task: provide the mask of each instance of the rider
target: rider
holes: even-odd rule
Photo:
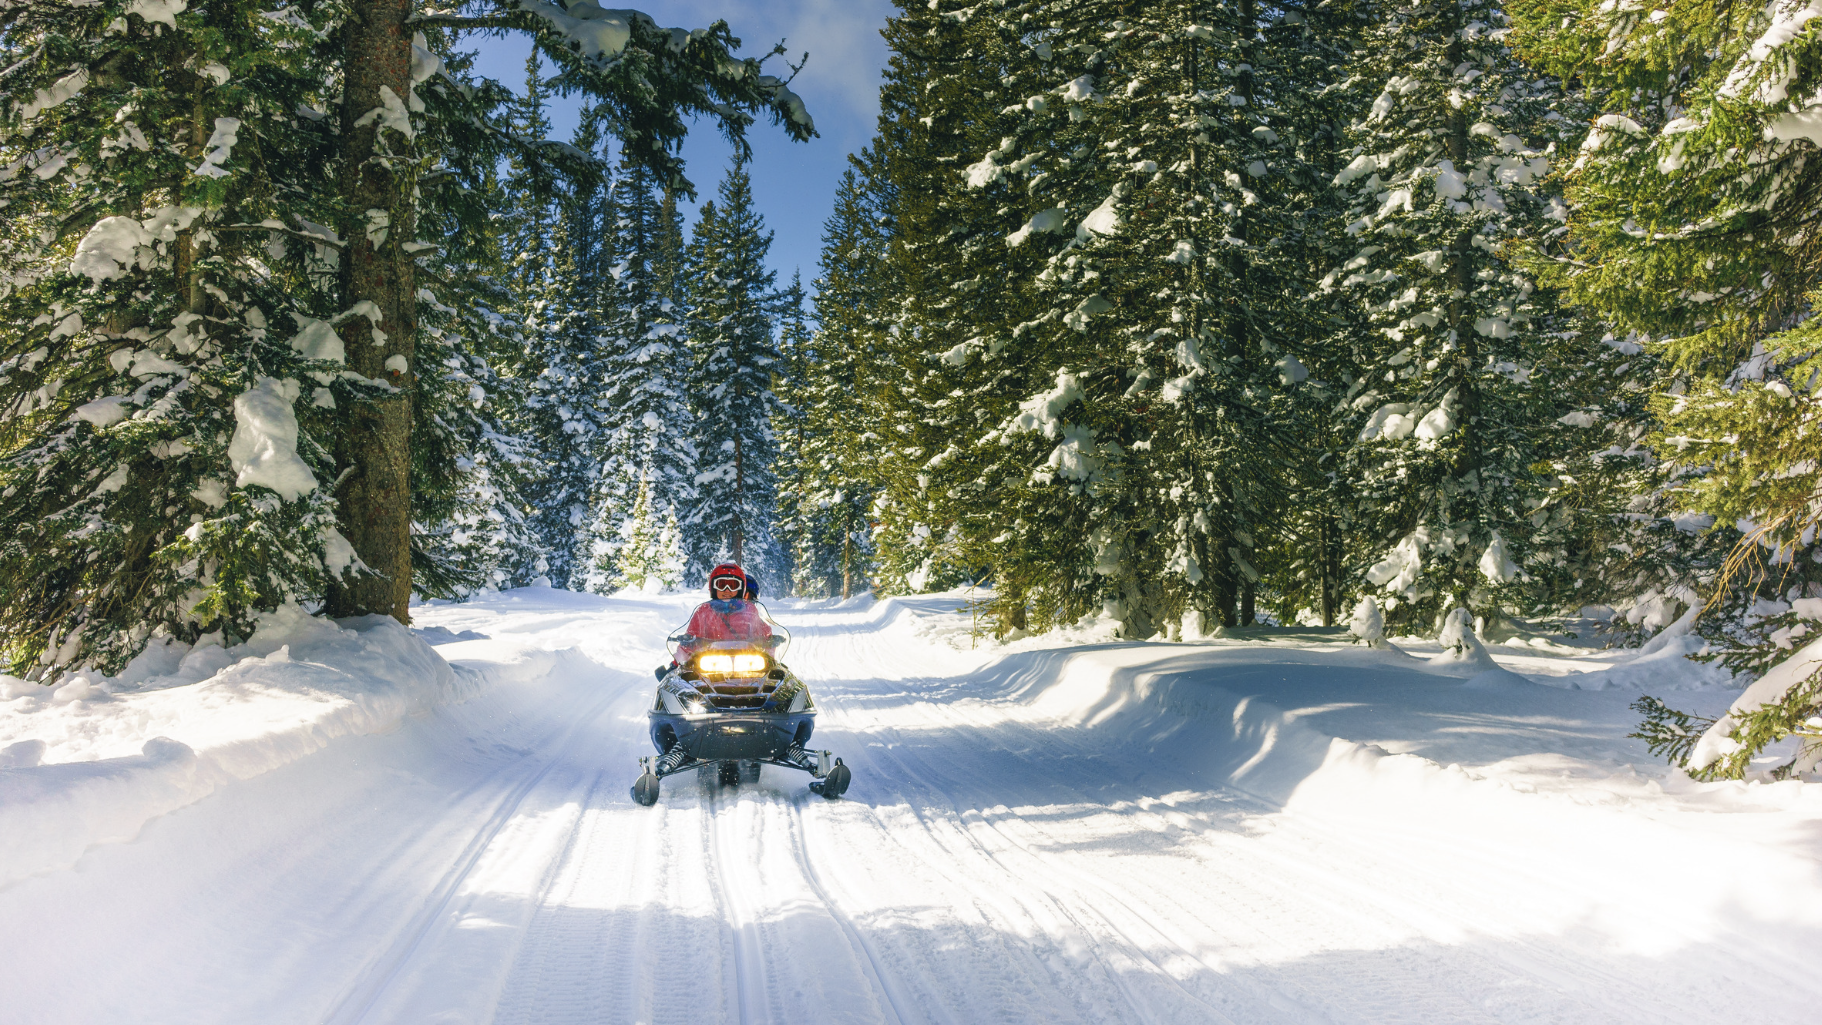
[[[772,632],[759,607],[746,597],[751,580],[736,563],[722,563],[710,571],[708,583],[711,598],[696,609],[684,633],[691,639],[679,645],[678,662],[687,661],[708,642],[724,640],[758,640],[771,637]]]

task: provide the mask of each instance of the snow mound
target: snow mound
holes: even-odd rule
[[[1720,665],[1696,662],[1685,656],[1691,653],[1685,644],[1673,644],[1637,656],[1626,662],[1610,668],[1562,678],[1561,685],[1581,690],[1631,689],[1636,690],[1692,690],[1733,686],[1733,675]],[[1699,638],[1695,638],[1695,650],[1702,648]]]
[[[1438,640],[1443,650],[1431,659],[1430,664],[1438,666],[1455,666],[1475,670],[1477,677],[1492,671],[1503,672],[1473,631],[1471,615],[1466,608],[1457,607],[1448,613]]]
[[[361,617],[336,624],[290,605],[262,616],[254,636],[243,645],[199,644],[195,649],[167,638],[156,640],[116,679],[80,672],[53,689],[8,680],[0,706],[0,888],[28,876],[70,866],[92,845],[131,840],[151,819],[195,802],[227,783],[252,778],[315,752],[340,736],[386,732],[436,705],[469,697],[483,681],[472,671],[459,674],[411,631],[388,617]]]

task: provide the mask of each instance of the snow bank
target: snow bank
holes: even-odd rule
[[[365,617],[334,624],[289,606],[264,616],[249,642],[229,648],[157,640],[116,679],[81,673],[52,689],[5,678],[0,689],[0,884],[72,865],[90,845],[130,840],[152,819],[199,800],[224,784],[257,776],[317,751],[338,737],[387,731],[441,703],[466,698],[485,682],[473,671],[458,673],[412,632],[388,617]]]
[[[1173,764],[1286,809],[1359,816],[1377,809],[1408,815],[1488,814],[1502,806],[1512,814],[1541,799],[1558,809],[1609,806],[1760,811],[1822,800],[1822,788],[1794,781],[1773,787],[1732,782],[1703,784],[1647,760],[1641,745],[1626,739],[1623,702],[1564,694],[1497,667],[1454,685],[1406,656],[1356,647],[1318,652],[1235,646],[1199,650],[1179,646],[1123,645],[1023,654],[982,671],[998,693],[982,703],[1004,718],[1095,731],[1126,748],[1168,756]]]
[[[1695,640],[1694,651],[1703,646],[1699,638],[1682,637],[1680,641],[1654,647],[1657,637],[1630,660],[1610,668],[1551,680],[1551,684],[1582,690],[1627,689],[1657,691],[1676,691],[1726,687],[1733,683],[1733,674],[1718,664],[1694,662],[1686,656],[1692,651],[1684,641]]]

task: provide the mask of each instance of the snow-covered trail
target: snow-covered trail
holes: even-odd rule
[[[93,848],[76,867],[0,889],[0,1022],[936,1022],[1648,1022],[1801,1021],[1822,997],[1822,980],[1797,956],[1822,936],[1822,835],[1812,797],[1745,812],[1653,800],[1649,781],[1623,794],[1569,778],[1553,793],[1328,740],[1302,724],[1354,713],[1401,722],[1396,708],[1298,694],[1292,686],[1403,689],[1431,702],[1420,731],[1467,737],[1507,765],[1573,735],[1613,699],[1547,689],[1461,698],[1459,683],[1344,655],[1162,645],[1033,652],[988,660],[921,637],[908,608],[773,609],[797,636],[789,660],[815,687],[821,712],[815,744],[843,755],[856,773],[848,799],[829,803],[807,792],[803,775],[768,767],[760,782],[727,789],[680,774],[649,810],[629,801],[661,635],[684,606],[557,595],[422,609],[419,622],[477,638],[440,647],[454,661],[578,647],[538,680],[441,709],[391,735],[353,738],[152,822],[134,843]]]

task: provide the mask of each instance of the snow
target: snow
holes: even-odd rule
[[[380,129],[392,129],[407,139],[414,139],[415,131],[410,120],[409,112],[403,100],[388,86],[382,85],[379,90],[380,105],[364,113],[355,123],[356,128],[376,121]]]
[[[1077,228],[1077,238],[1082,241],[1088,241],[1091,236],[1105,236],[1117,234],[1121,223],[1121,218],[1117,209],[1118,192],[1110,195],[1084,218]]]
[[[1388,555],[1367,570],[1366,577],[1369,582],[1393,594],[1402,594],[1412,589],[1421,570],[1421,559],[1418,536],[1414,533],[1402,539]]]
[[[1351,616],[1349,627],[1350,634],[1365,644],[1375,647],[1384,647],[1385,639],[1383,615],[1375,598],[1369,595],[1361,598]]]
[[[1058,90],[1065,102],[1078,103],[1092,99],[1095,93],[1095,77],[1090,74],[1084,74],[1066,84]]]
[[[1438,196],[1446,200],[1458,200],[1467,195],[1467,183],[1465,177],[1455,169],[1451,161],[1445,159],[1438,162],[1435,183],[1435,189]]]
[[[56,81],[47,88],[36,91],[32,100],[27,102],[20,110],[21,122],[28,121],[44,111],[54,108],[77,96],[89,81],[88,69],[80,69]]]
[[[259,485],[272,489],[287,501],[294,501],[315,489],[318,483],[312,472],[296,451],[299,429],[293,406],[300,390],[296,381],[262,377],[234,401],[236,428],[229,445],[228,456],[236,477],[235,487]]]
[[[1021,245],[1035,232],[1057,232],[1063,229],[1068,219],[1066,211],[1059,208],[1047,208],[1036,213],[1020,228],[1006,238],[1007,246],[1015,248]]]
[[[442,70],[443,66],[441,58],[432,52],[423,32],[413,33],[412,46],[411,79],[414,86],[428,80]]]
[[[1789,142],[1801,139],[1805,140],[1822,149],[1822,106],[1811,106],[1800,111],[1779,116],[1768,123],[1764,130],[1765,138]]]
[[[1456,607],[1444,616],[1443,626],[1437,640],[1442,650],[1432,661],[1437,664],[1446,664],[1470,667],[1482,673],[1490,670],[1499,671],[1499,667],[1473,630],[1472,617],[1466,608]]]
[[[0,750],[31,744],[32,771],[0,770],[0,889],[31,876],[69,868],[94,844],[130,841],[154,819],[238,780],[249,779],[316,751],[341,735],[395,730],[404,719],[458,693],[457,680],[447,666],[397,622],[374,616],[339,626],[288,606],[262,616],[252,639],[232,648],[159,641],[116,680],[84,672],[56,687],[9,688],[12,698],[0,706]]]
[[[1007,427],[1008,432],[1025,432],[1040,431],[1048,438],[1055,438],[1062,424],[1061,415],[1067,407],[1085,398],[1085,393],[1076,376],[1061,368],[1057,374],[1055,387],[1051,390],[1031,397],[1020,404],[1020,412]]]
[[[672,776],[653,809],[629,801],[661,641],[696,596],[604,598],[539,588],[414,607],[415,633],[382,618],[331,624],[286,610],[239,649],[158,642],[120,681],[90,680],[86,696],[59,703],[0,681],[0,933],[0,986],[9,1020],[179,1022],[603,1021],[1082,1022],[1803,1021],[1822,991],[1805,954],[1822,935],[1822,889],[1812,851],[1822,800],[1814,782],[1695,784],[1652,762],[1629,731],[1631,690],[1575,688],[1631,654],[1577,649],[1492,654],[1499,672],[1436,660],[1436,643],[1400,638],[1404,651],[1357,646],[1341,630],[1257,628],[1195,644],[1111,642],[1107,619],[1002,645],[970,636],[966,592],[877,602],[774,604],[821,709],[816,738],[856,769],[847,800],[823,803],[781,769],[733,790]],[[1700,686],[1677,703],[1712,715],[1737,692]]]
[[[342,339],[330,324],[294,312],[293,317],[300,331],[289,341],[290,347],[308,359],[341,363],[345,361],[345,348]]]
[[[77,407],[74,411],[75,415],[99,428],[104,428],[112,425],[127,417],[130,413],[131,397],[114,395],[96,399]]]
[[[99,221],[88,231],[78,245],[70,266],[71,274],[89,277],[95,284],[124,277],[138,262],[141,248],[152,246],[153,238],[137,220],[122,216],[110,216]]]
[[[592,0],[577,0],[566,8],[539,0],[516,0],[513,5],[536,15],[553,30],[568,40],[571,48],[590,60],[603,61],[619,55],[630,40],[632,22],[640,19],[651,25],[649,17],[640,12],[631,10],[603,9]],[[691,35],[685,29],[665,29],[670,34],[672,50],[680,49]]]
[[[134,0],[125,10],[126,15],[137,14],[149,24],[161,23],[175,31],[175,15],[187,9],[187,0]]]
[[[1280,383],[1287,386],[1305,381],[1308,377],[1308,369],[1293,355],[1286,354],[1275,361],[1274,365],[1279,374]]]
[[[215,119],[212,134],[205,144],[205,153],[202,163],[192,172],[199,176],[218,178],[226,177],[231,173],[221,166],[231,158],[232,150],[237,141],[237,134],[241,126],[241,121],[235,118],[224,117]]]
[[[1456,425],[1446,406],[1440,405],[1424,415],[1417,423],[1413,431],[1413,436],[1420,440],[1436,440],[1447,436]],[[1391,427],[1388,423],[1386,434],[1393,437]]]
[[[323,562],[326,573],[333,578],[343,578],[350,570],[367,568],[352,546],[340,532],[331,526],[323,530]]]
[[[1490,543],[1478,561],[1478,569],[1486,579],[1495,584],[1509,583],[1520,578],[1520,569],[1510,558],[1503,538],[1496,530]]]
[[[1062,431],[1062,441],[1049,455],[1046,465],[1054,474],[1070,480],[1083,481],[1098,479],[1105,462],[1095,441],[1097,433],[1094,429],[1075,425],[1065,425]]]
[[[1809,21],[1822,14],[1822,4],[1811,0],[1799,4],[1786,0],[1773,0],[1765,6],[1772,19],[1766,29],[1739,59],[1717,92],[1722,98],[1735,98],[1740,95],[1746,83],[1777,50],[1795,39]],[[1785,60],[1782,67],[1769,74],[1754,91],[1753,99],[1761,103],[1779,103],[1787,99],[1789,86],[1797,71],[1794,61]]]
[[[1358,434],[1357,439],[1363,442],[1382,437],[1393,440],[1408,436],[1414,428],[1417,418],[1406,414],[1412,413],[1412,407],[1405,403],[1388,403],[1378,408]],[[1403,362],[1394,358],[1393,363]]]

